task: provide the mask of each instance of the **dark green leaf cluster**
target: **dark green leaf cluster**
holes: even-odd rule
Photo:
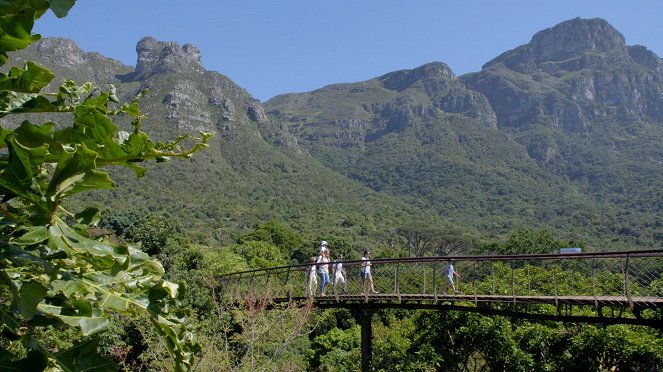
[[[116,186],[108,174],[99,169],[104,166],[117,165],[131,168],[141,177],[146,171],[136,163],[148,160],[160,161],[170,158],[185,158],[205,147],[210,135],[205,133],[188,149],[181,146],[190,136],[181,136],[170,142],[154,143],[141,129],[142,116],[138,106],[138,98],[126,104],[120,104],[113,87],[106,91],[95,89],[90,83],[78,86],[67,80],[51,95],[40,92],[55,78],[51,72],[29,61],[23,68],[14,67],[6,74],[0,74],[0,116],[30,113],[70,113],[73,123],[69,126],[52,123],[34,124],[26,120],[13,130],[0,126],[0,192],[2,196],[0,224],[0,286],[4,293],[0,309],[4,339],[0,359],[4,368],[20,368],[30,363],[35,369],[56,368],[74,370],[90,368],[108,369],[112,366],[97,355],[95,336],[109,327],[109,314],[141,312],[147,314],[154,329],[163,339],[173,358],[172,365],[179,370],[188,369],[199,347],[194,341],[185,314],[178,306],[185,290],[184,286],[164,280],[164,269],[160,263],[130,244],[116,244],[90,237],[86,227],[99,221],[98,212],[90,208],[76,215],[63,208],[63,201],[75,194]],[[34,21],[50,8],[59,16],[65,15],[75,1],[26,1],[1,2],[0,53],[4,64],[8,52],[24,48],[39,37],[31,32]],[[57,327],[70,326],[78,328],[87,341],[81,341],[68,350],[57,352],[43,345],[36,335],[43,326]],[[133,128],[131,132],[120,131],[111,118],[129,116]],[[26,350],[25,355],[13,355],[9,346],[18,343]]]

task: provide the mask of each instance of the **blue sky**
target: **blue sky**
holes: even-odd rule
[[[224,74],[262,101],[283,93],[309,91],[334,83],[363,81],[393,71],[413,68],[432,61],[440,61],[449,65],[456,75],[480,70],[483,64],[503,52],[528,42],[536,32],[572,18],[604,18],[625,36],[628,45],[642,44],[663,56],[663,2],[656,0],[484,0],[278,0],[189,0],[185,1],[155,0],[78,0],[68,17],[59,20],[50,14],[38,21],[34,31],[43,35],[71,38],[86,51],[96,51],[131,66],[136,64],[135,44],[144,36],[152,36],[159,40],[193,44],[201,50],[204,68]]]

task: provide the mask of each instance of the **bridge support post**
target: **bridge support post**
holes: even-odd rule
[[[361,370],[363,372],[372,372],[372,320],[373,310],[369,309],[363,309],[361,312],[361,355],[362,353]]]

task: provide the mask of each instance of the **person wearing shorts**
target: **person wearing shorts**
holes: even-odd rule
[[[458,277],[460,280],[460,275],[456,272],[454,267],[453,265],[453,261],[449,261],[448,264],[444,270],[443,269],[442,275],[445,279],[445,287],[444,292],[446,295],[446,288],[451,287],[455,293],[458,291],[454,282],[454,276]]]
[[[347,283],[345,278],[346,276],[345,270],[343,267],[343,255],[339,255],[337,259],[334,261],[333,270],[333,278],[334,293],[337,293],[338,284],[342,285],[342,293],[345,294],[347,293]]]
[[[361,259],[361,270],[360,270],[362,293],[366,293],[366,283],[370,284],[369,285],[369,293],[378,293],[374,288],[374,284],[371,272],[371,267],[372,265],[370,259],[369,260],[370,252],[366,249],[362,258]]]
[[[306,289],[305,292],[306,297],[310,297],[314,296],[318,284],[317,280],[316,265],[316,257],[314,256],[309,258],[309,265],[307,269]]]

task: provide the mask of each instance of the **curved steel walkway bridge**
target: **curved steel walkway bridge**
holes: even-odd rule
[[[418,258],[372,259],[371,270],[377,293],[368,293],[367,288],[362,288],[360,276],[360,261],[343,261],[347,286],[329,286],[324,297],[317,288],[312,294],[307,290],[308,264],[268,268],[228,274],[218,277],[223,301],[234,306],[269,309],[287,306],[314,306],[320,308],[354,308],[362,311],[362,370],[370,370],[371,338],[371,315],[374,310],[387,308],[454,310],[532,319],[610,324],[633,324],[663,328],[663,250],[623,252],[490,256],[425,257]],[[447,287],[442,272],[451,260],[460,277],[456,279],[458,293]],[[334,279],[330,264],[330,276],[333,283]]]

